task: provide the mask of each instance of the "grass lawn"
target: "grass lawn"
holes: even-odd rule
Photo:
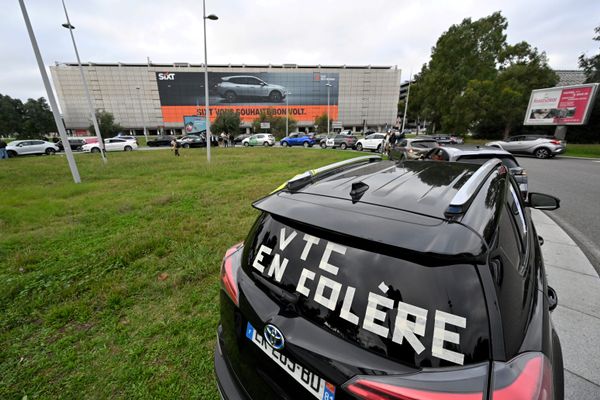
[[[0,327],[0,399],[75,398],[141,398],[162,399],[187,398],[218,399],[213,373],[213,353],[218,316],[218,272],[224,251],[231,245],[243,240],[258,213],[250,203],[267,194],[285,180],[302,171],[358,155],[354,152],[269,148],[237,149],[213,149],[213,164],[208,168],[204,149],[182,149],[182,156],[176,159],[169,150],[109,154],[109,164],[103,167],[98,156],[86,154],[76,156],[83,183],[74,185],[63,156],[22,157],[0,162]]]

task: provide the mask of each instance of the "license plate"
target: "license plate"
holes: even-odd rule
[[[246,337],[260,349],[289,375],[295,379],[299,383],[309,392],[318,399],[323,400],[335,400],[335,386],[299,364],[293,361],[280,352],[270,347],[262,335],[248,322],[246,332]]]

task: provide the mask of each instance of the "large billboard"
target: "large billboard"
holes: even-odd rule
[[[339,73],[273,72],[258,72],[254,73],[242,72],[209,72],[208,77],[210,113],[211,122],[221,111],[230,110],[240,114],[242,122],[251,122],[262,112],[284,117],[288,111],[290,117],[298,121],[312,122],[319,116],[327,113],[328,96],[330,119],[338,119]],[[172,72],[166,71],[156,73],[163,120],[166,123],[181,123],[185,116],[196,115],[205,117],[205,101],[204,72]]]
[[[549,88],[545,89],[533,90],[525,116],[524,125],[582,125],[587,123],[598,88],[598,83],[590,84]]]

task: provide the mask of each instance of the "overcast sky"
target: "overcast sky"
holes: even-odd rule
[[[508,20],[508,42],[513,43],[524,40],[547,53],[551,67],[558,69],[577,69],[577,57],[582,53],[598,54],[598,43],[593,41],[594,27],[600,24],[600,1],[518,0],[492,1],[470,0],[367,0],[207,0],[207,12],[219,15],[219,21],[208,21],[208,63],[301,64],[396,65],[403,70],[403,80],[408,79],[409,71],[418,72],[423,63],[427,63],[437,38],[453,24],[458,24],[465,18],[478,19],[499,10]],[[155,63],[203,63],[202,4],[201,0],[66,0],[82,61],[141,63],[148,57]],[[0,22],[0,69],[0,93],[23,99],[46,96],[17,0],[3,0]],[[76,61],[67,30],[60,26],[65,20],[60,0],[25,0],[46,66],[58,61]]]

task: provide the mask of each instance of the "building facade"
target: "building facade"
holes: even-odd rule
[[[383,66],[302,66],[286,64],[282,65],[209,65],[209,93],[210,117],[212,121],[219,113],[229,109],[240,114],[243,128],[250,129],[251,123],[262,112],[295,119],[300,129],[313,130],[316,117],[329,113],[329,118],[345,128],[359,131],[368,128],[380,130],[394,126],[396,122],[401,73],[397,67]],[[111,64],[89,63],[83,65],[94,107],[112,113],[118,123],[128,131],[140,133],[145,125],[151,132],[182,133],[185,118],[196,116],[204,117],[205,94],[203,66],[184,63],[166,64]],[[71,63],[58,63],[50,68],[66,127],[82,135],[90,125],[88,109],[78,65]]]

